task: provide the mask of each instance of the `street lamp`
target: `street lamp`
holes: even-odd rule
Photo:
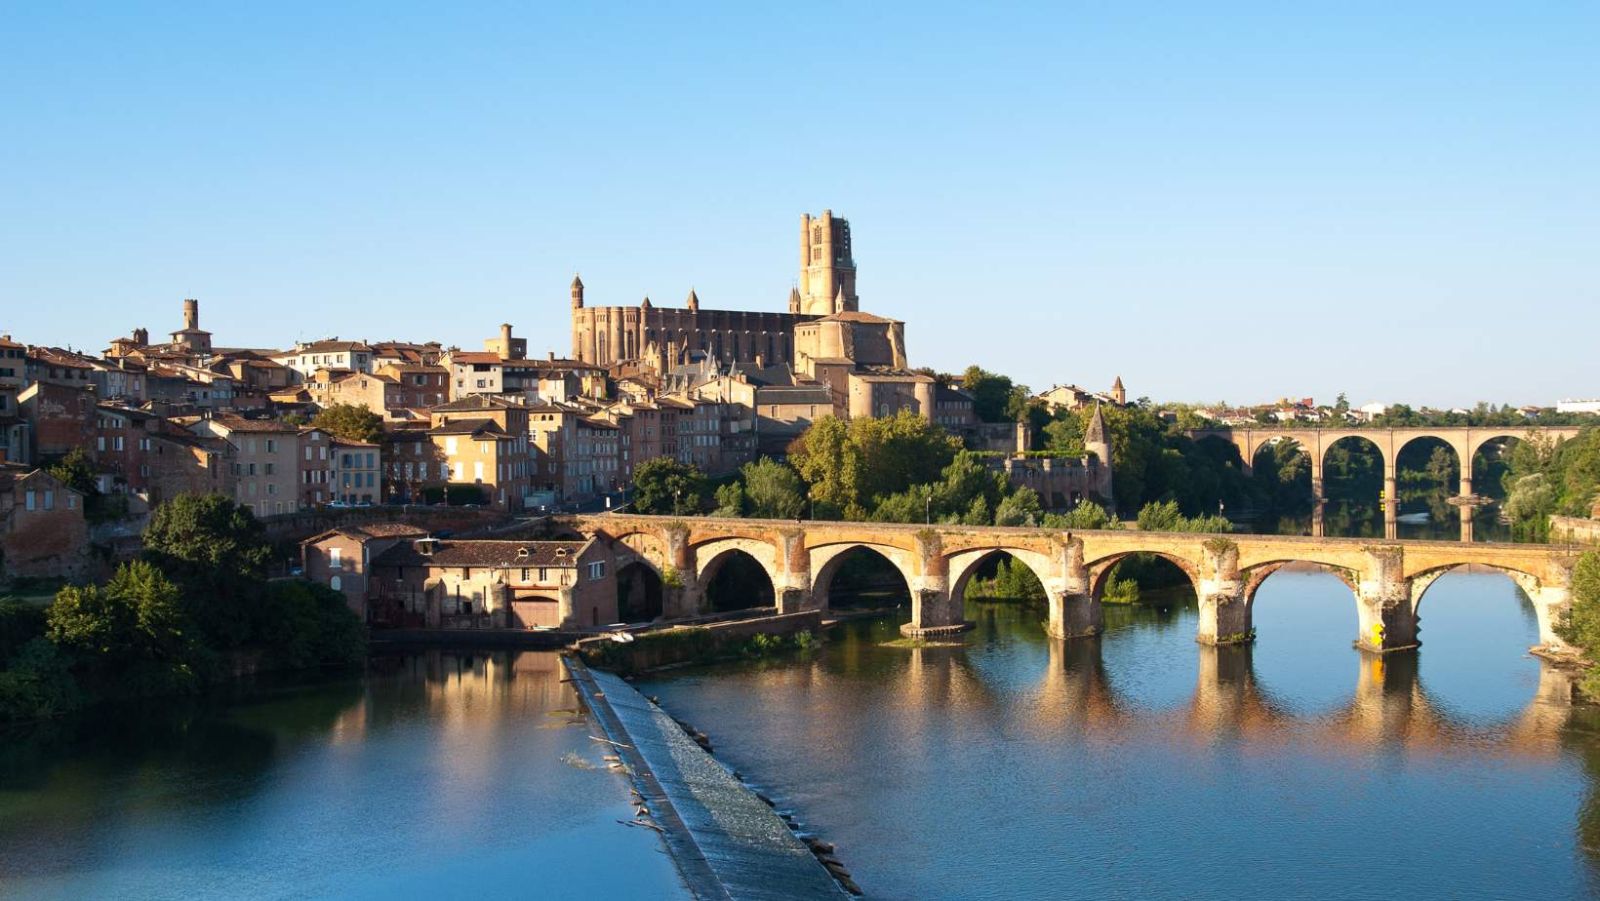
[[[925,504],[925,524],[931,525],[931,513],[932,489],[931,486],[926,493]]]
[[[681,489],[674,487],[674,498],[673,515],[681,515],[680,505]]]

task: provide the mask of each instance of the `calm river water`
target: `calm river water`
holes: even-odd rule
[[[712,737],[719,753],[832,843],[871,898],[1141,897],[1172,898],[1589,897],[1600,885],[1589,851],[1600,843],[1600,734],[1593,712],[1538,700],[1553,681],[1525,651],[1537,638],[1532,613],[1505,578],[1453,573],[1423,598],[1423,650],[1377,662],[1351,649],[1356,617],[1349,590],[1329,576],[1280,572],[1264,583],[1257,601],[1258,645],[1218,651],[1194,644],[1195,612],[1111,608],[1102,640],[1058,643],[1043,636],[1036,612],[1010,605],[969,605],[978,626],[961,648],[893,648],[893,622],[854,622],[808,656],[675,672],[640,685]],[[463,656],[436,653],[377,661],[365,677],[280,689],[231,705],[175,710],[0,736],[0,894],[9,897],[681,897],[684,892],[654,833],[616,824],[631,817],[625,781],[606,770],[550,654]]]

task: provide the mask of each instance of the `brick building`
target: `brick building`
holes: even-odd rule
[[[78,578],[88,570],[88,534],[81,494],[63,484],[45,471],[10,465],[0,465],[0,575],[12,577]]]
[[[617,621],[616,554],[608,540],[593,538],[585,541],[526,541],[423,539],[397,544],[372,559],[369,595],[374,620],[449,628],[594,628]]]

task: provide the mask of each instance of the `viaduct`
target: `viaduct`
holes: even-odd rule
[[[1227,441],[1238,449],[1245,474],[1250,474],[1257,453],[1265,446],[1276,441],[1289,440],[1299,445],[1310,458],[1312,486],[1315,502],[1312,530],[1314,536],[1321,536],[1323,527],[1322,512],[1324,502],[1323,471],[1327,453],[1337,443],[1350,438],[1365,439],[1377,447],[1383,461],[1386,538],[1393,539],[1397,535],[1396,462],[1401,451],[1411,442],[1421,439],[1436,439],[1453,449],[1459,465],[1460,481],[1456,503],[1460,506],[1461,540],[1472,541],[1472,507],[1482,501],[1474,494],[1472,482],[1472,459],[1489,442],[1504,439],[1571,439],[1580,433],[1579,427],[1542,427],[1518,429],[1510,427],[1429,427],[1326,429],[1262,426],[1237,429],[1224,427],[1189,431],[1188,435],[1197,441],[1212,438]]]
[[[1171,561],[1190,578],[1199,601],[1198,641],[1207,644],[1245,643],[1253,637],[1252,608],[1259,585],[1273,572],[1291,563],[1330,571],[1353,590],[1358,626],[1357,646],[1377,653],[1418,647],[1418,608],[1429,586],[1444,573],[1461,566],[1487,567],[1508,574],[1532,600],[1539,626],[1539,652],[1559,656],[1572,652],[1554,630],[1569,607],[1572,570],[1579,550],[1569,546],[1441,541],[1402,541],[1235,534],[1158,533],[1129,530],[1056,531],[1039,528],[970,527],[601,514],[564,519],[582,532],[603,534],[627,546],[636,558],[617,565],[645,564],[663,579],[663,617],[670,619],[700,614],[706,603],[706,589],[726,562],[741,553],[755,560],[771,580],[779,613],[828,608],[831,583],[847,553],[862,547],[881,555],[903,576],[911,595],[911,620],[901,631],[916,637],[953,634],[965,629],[964,596],[969,580],[992,558],[1005,554],[1033,570],[1048,595],[1047,632],[1058,639],[1092,636],[1103,630],[1101,599],[1113,565],[1132,554],[1153,554]]]

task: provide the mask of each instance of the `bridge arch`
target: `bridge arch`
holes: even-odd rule
[[[859,559],[862,554],[871,554],[883,560],[900,575],[906,587],[906,593],[909,598],[915,575],[912,552],[889,545],[858,542],[841,542],[821,545],[809,548],[811,572],[811,592],[813,604],[823,610],[830,609],[835,581],[841,568],[853,558]]]
[[[968,586],[973,578],[985,567],[1001,559],[1007,558],[1027,568],[1039,582],[1047,594],[1053,589],[1059,590],[1059,586],[1053,586],[1052,582],[1060,581],[1052,578],[1054,568],[1049,557],[1037,551],[1014,547],[997,546],[968,549],[948,555],[949,590],[955,610],[963,610]]]
[[[1360,575],[1357,571],[1347,566],[1325,561],[1290,559],[1286,558],[1258,563],[1241,569],[1242,596],[1247,607],[1252,607],[1260,587],[1269,577],[1287,567],[1303,568],[1332,575],[1352,591],[1352,595],[1358,595]]]
[[[1178,554],[1165,551],[1149,550],[1132,550],[1113,553],[1085,562],[1089,575],[1089,586],[1091,597],[1103,601],[1105,589],[1109,581],[1111,572],[1124,560],[1143,554],[1163,560],[1171,564],[1184,574],[1188,581],[1191,589],[1198,594],[1201,580],[1201,576],[1199,564]]]
[[[737,537],[721,537],[690,547],[698,585],[704,593],[704,609],[714,612],[776,605],[776,587],[779,583],[776,548],[770,543],[755,538]],[[750,590],[751,596],[732,597],[736,584]]]

